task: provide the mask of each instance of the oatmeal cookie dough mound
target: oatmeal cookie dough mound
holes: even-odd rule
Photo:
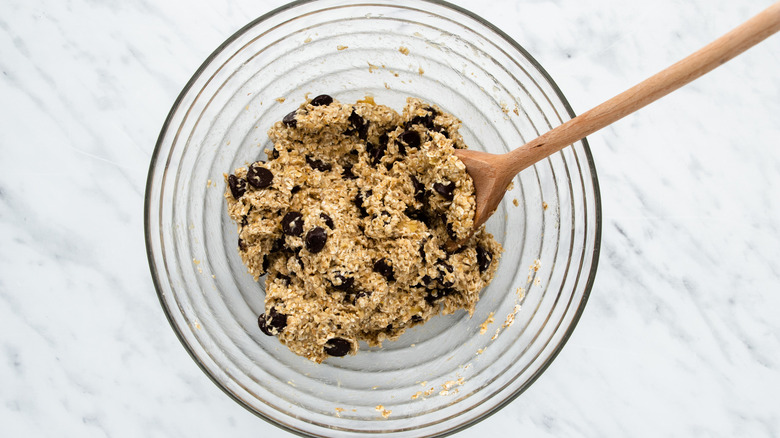
[[[439,313],[449,314],[461,309],[473,312],[481,290],[493,279],[502,247],[482,228],[464,245],[452,253],[445,250],[447,240],[466,238],[473,225],[475,207],[474,186],[461,161],[453,155],[454,148],[465,148],[456,118],[416,99],[409,99],[401,115],[389,107],[367,103],[343,104],[326,95],[317,96],[276,123],[268,132],[275,148],[267,150],[268,162],[258,161],[227,176],[226,197],[230,216],[239,226],[238,248],[242,259],[256,280],[266,274],[265,313],[259,317],[259,327],[265,334],[276,336],[294,352],[319,363],[327,357],[356,353],[360,339],[373,346],[395,339],[407,328],[424,322]]]

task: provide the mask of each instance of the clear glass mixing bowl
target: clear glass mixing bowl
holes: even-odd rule
[[[440,2],[401,0],[326,0],[293,3],[263,16],[235,33],[202,64],[179,96],[163,126],[151,163],[146,191],[145,222],[149,264],[162,306],[181,342],[206,374],[234,400],[259,416],[291,432],[316,436],[429,436],[452,433],[488,416],[528,388],[560,351],[582,312],[595,276],[601,225],[599,192],[591,154],[584,140],[521,173],[487,227],[505,248],[495,280],[484,292],[472,318],[463,312],[435,318],[380,348],[362,347],[359,354],[315,364],[296,355],[257,328],[257,315],[263,312],[264,288],[248,274],[238,255],[236,225],[227,217],[223,174],[264,156],[263,149],[269,145],[266,129],[310,96],[326,93],[346,103],[369,96],[400,111],[408,95],[439,105],[462,120],[464,140],[474,149],[505,153],[572,117],[572,111],[553,81],[526,51],[495,27],[465,10]]]

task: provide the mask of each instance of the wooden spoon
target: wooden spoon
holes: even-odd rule
[[[586,112],[570,120],[509,153],[499,155],[470,150],[456,150],[455,154],[462,160],[474,182],[476,193],[476,212],[473,230],[477,230],[494,213],[503,197],[509,184],[517,173],[567,146],[639,109],[703,75],[780,30],[780,0],[757,15],[698,51],[629,89]]]

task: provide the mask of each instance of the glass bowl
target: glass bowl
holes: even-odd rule
[[[370,97],[399,111],[409,95],[434,103],[463,121],[462,134],[469,147],[503,154],[572,117],[572,111],[555,83],[526,51],[491,24],[458,7],[440,2],[401,0],[325,0],[292,3],[255,20],[234,34],[203,63],[177,98],[163,126],[151,162],[146,190],[145,227],[150,270],[164,311],[182,344],[211,380],[246,409],[290,432],[315,436],[432,436],[455,432],[484,418],[514,399],[534,382],[562,348],[583,310],[594,279],[600,243],[601,216],[598,186],[591,155],[585,139],[520,173],[487,228],[505,248],[495,280],[483,292],[473,317],[464,312],[435,318],[377,349],[362,345],[359,354],[317,364],[296,355],[257,328],[257,316],[263,312],[264,288],[248,274],[237,252],[237,229],[226,213],[224,174],[264,156],[270,126],[311,96],[326,93],[346,103]]]

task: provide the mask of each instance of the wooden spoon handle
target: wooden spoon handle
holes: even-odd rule
[[[536,162],[589,135],[677,89],[721,65],[780,30],[780,0],[755,16],[696,52],[638,84],[588,111],[568,121],[508,154],[513,175]]]

